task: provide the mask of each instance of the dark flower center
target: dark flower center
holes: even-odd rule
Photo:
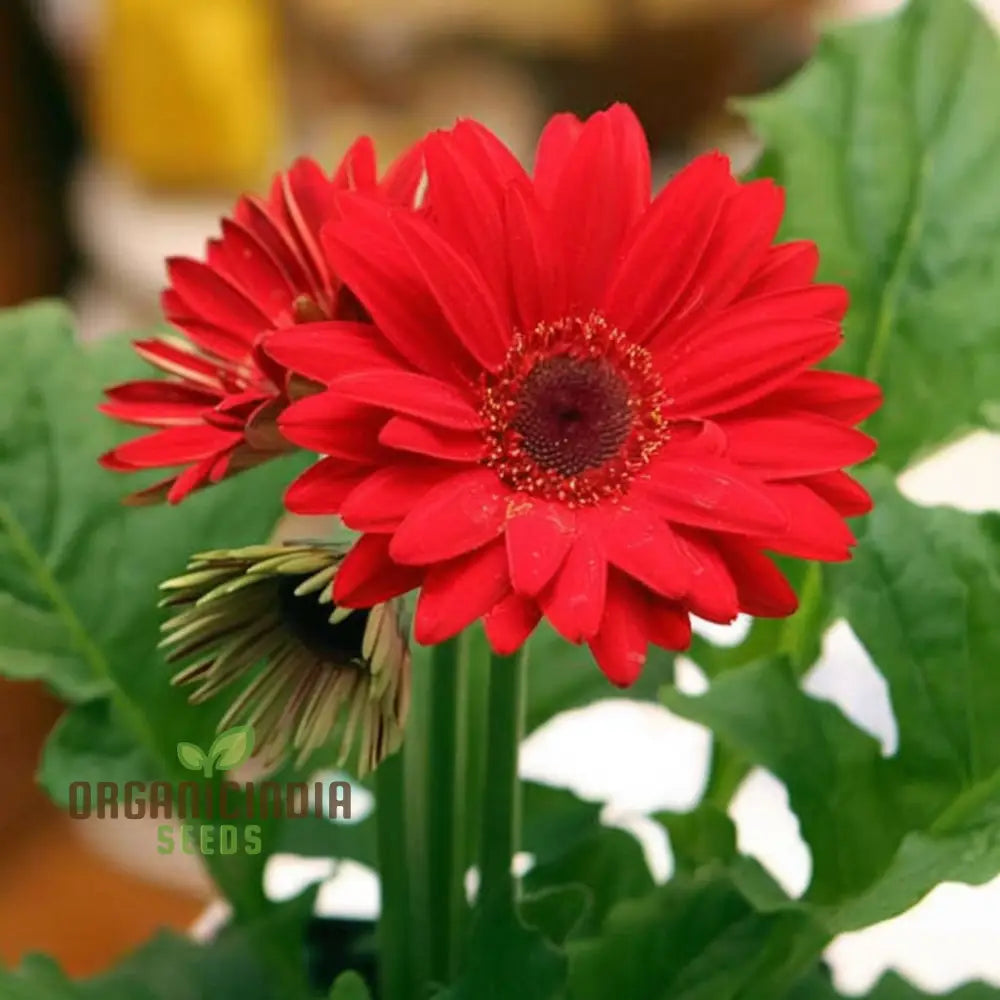
[[[517,400],[518,406],[510,426],[523,436],[523,448],[544,468],[553,470],[564,476],[575,476],[587,469],[597,468],[617,453],[629,434],[632,418],[629,405],[629,387],[611,365],[599,358],[578,359],[567,355],[540,360],[522,383]]]
[[[334,604],[320,604],[316,593],[299,597],[295,595],[295,589],[308,578],[307,574],[300,576],[289,576],[281,581],[278,592],[280,617],[283,625],[316,656],[335,662],[339,666],[362,666],[362,646],[370,612],[366,609],[354,611],[338,624],[331,624],[329,618],[334,610]]]
[[[481,411],[487,450],[483,461],[512,489],[577,507],[624,495],[633,477],[643,469],[669,433],[663,413],[666,397],[651,354],[596,313],[543,323],[526,332],[516,332],[501,370],[483,377]]]

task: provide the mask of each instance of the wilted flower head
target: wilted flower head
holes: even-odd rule
[[[276,419],[291,397],[310,391],[306,382],[291,379],[287,370],[261,352],[261,345],[273,330],[331,319],[348,320],[360,318],[359,305],[322,252],[320,231],[335,215],[337,193],[354,189],[402,206],[412,204],[422,170],[419,147],[409,152],[378,183],[373,145],[368,138],[357,141],[333,176],[327,176],[315,162],[304,158],[276,178],[268,198],[242,197],[231,218],[223,219],[221,237],[209,242],[205,261],[183,258],[168,260],[170,286],[163,295],[164,315],[185,336],[161,337],[136,342],[135,351],[169,378],[137,380],[110,387],[101,411],[124,422],[153,428],[157,431],[119,446],[101,457],[106,467],[123,473],[151,468],[182,467],[180,471],[129,498],[131,503],[178,502],[194,490],[262,462],[293,447],[278,431]]]
[[[355,610],[337,607],[332,603],[332,583],[344,555],[340,548],[319,543],[257,546],[201,553],[190,560],[187,573],[162,584],[165,606],[179,610],[163,627],[169,662],[192,661],[172,678],[175,685],[196,685],[190,700],[199,704],[224,691],[242,687],[219,724],[220,731],[238,723],[254,726],[258,755],[270,763],[293,751],[301,762],[326,741],[338,723],[343,723],[339,763],[345,763],[358,742],[358,774],[365,774],[400,745],[408,711],[410,694],[410,657],[397,601]]]
[[[378,335],[363,337],[347,326],[320,351],[307,330],[279,333],[267,348],[279,362],[327,385],[327,391],[297,402],[281,418],[286,436],[327,456],[290,487],[286,504],[299,514],[337,513],[362,535],[334,584],[337,602],[352,606],[422,587],[413,628],[418,642],[439,643],[482,616],[494,650],[511,653],[544,616],[571,642],[586,642],[610,680],[628,686],[640,674],[649,643],[680,650],[691,640],[690,614],[725,623],[741,612],[778,617],[794,612],[797,598],[767,552],[824,560],[845,560],[855,539],[843,519],[869,509],[866,491],[842,470],[871,456],[876,443],[853,427],[880,405],[879,387],[863,379],[814,368],[840,345],[847,295],[840,286],[814,283],[818,253],[810,242],[775,243],[783,211],[783,194],[771,181],[738,182],[721,154],[697,158],[653,197],[647,137],[630,109],[620,105],[584,121],[557,115],[544,130],[532,175],[483,127],[469,121],[425,140],[429,211],[421,217],[352,193],[340,196],[340,217],[324,231],[328,256],[371,316]]]

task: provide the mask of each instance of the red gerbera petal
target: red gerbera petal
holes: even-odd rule
[[[331,391],[343,398],[413,416],[456,430],[475,430],[481,426],[481,420],[476,411],[463,395],[450,384],[422,374],[398,369],[366,370],[339,377],[331,383]]]
[[[736,585],[741,611],[752,615],[764,617],[784,617],[794,613],[798,606],[798,601],[793,589],[785,577],[769,558],[750,540],[732,536],[720,536],[714,541]]]
[[[420,584],[423,575],[422,571],[395,563],[389,556],[389,534],[366,534],[355,544],[342,563],[335,578],[333,592],[334,602],[339,606],[357,608],[367,608],[413,590]]]
[[[552,583],[540,597],[540,602],[546,615],[557,630],[571,642],[580,642],[590,638],[598,631],[604,612],[608,571],[606,556],[594,532],[582,526]]]
[[[810,370],[802,373],[747,410],[740,410],[739,413],[780,414],[790,411],[813,411],[845,424],[854,425],[866,419],[880,407],[882,400],[882,391],[876,383],[849,374],[819,370]]]
[[[487,547],[452,560],[435,565],[427,574],[423,582],[414,620],[414,635],[418,642],[427,645],[439,643],[453,636],[492,609],[509,588],[506,557],[502,543],[498,541]]]
[[[172,287],[186,311],[187,317],[200,317],[203,323],[234,334],[248,345],[260,333],[268,329],[271,320],[228,279],[205,264],[187,258],[174,258],[167,261]]]
[[[563,168],[551,201],[551,218],[565,257],[569,301],[575,307],[585,312],[599,305],[626,234],[648,204],[650,188],[649,152],[640,126],[632,111],[623,105],[616,105],[608,111],[596,114],[586,123]]]
[[[499,655],[511,655],[517,651],[529,637],[541,619],[541,611],[536,601],[511,592],[494,606],[485,617],[485,630],[492,649]]]
[[[844,472],[836,471],[808,477],[802,480],[802,484],[807,486],[816,494],[844,517],[854,517],[868,513],[872,508],[873,504],[871,496],[863,486]]]
[[[641,340],[660,328],[670,316],[698,268],[726,200],[736,186],[730,172],[729,161],[721,155],[709,154],[698,159],[678,173],[655,199],[630,236],[623,251],[623,259],[605,297],[604,308],[609,318]]]
[[[304,472],[287,490],[285,496],[285,505],[291,512],[303,515],[324,515],[338,512],[347,496],[366,479],[370,471],[367,467],[345,462],[341,459],[324,458]]]
[[[391,543],[392,557],[401,563],[423,565],[452,558],[484,545],[502,533],[507,515],[508,494],[491,471],[478,468],[457,473],[447,470],[442,473],[446,478],[419,497],[411,490],[409,496],[412,508],[401,520]]]
[[[690,585],[690,566],[668,524],[651,511],[620,506],[610,512],[601,525],[605,549],[609,562],[618,569],[664,597],[679,598],[686,594]]]
[[[713,535],[689,529],[678,529],[678,539],[692,566],[691,586],[686,601],[688,607],[695,614],[709,621],[727,625],[735,619],[740,609],[737,587],[729,570],[719,551],[717,544],[718,535]]]
[[[529,500],[520,503],[516,496],[511,503],[512,510],[505,528],[507,550],[512,587],[517,594],[535,598],[558,571],[573,544],[576,532],[576,513],[560,505],[548,502],[536,503]]]
[[[646,631],[649,642],[663,649],[674,651],[685,651],[690,645],[692,637],[691,619],[684,605],[678,602],[667,601],[647,591],[646,596]]]
[[[729,458],[753,470],[763,479],[787,479],[834,470],[860,462],[870,457],[876,449],[876,442],[867,435],[828,417],[793,411],[781,416],[722,418],[719,423],[727,438]]]
[[[546,205],[550,205],[554,199],[566,165],[583,129],[583,124],[575,115],[568,113],[554,115],[542,132],[536,152],[534,173],[536,189],[539,197]]]
[[[644,493],[661,516],[679,523],[706,527],[726,531],[751,531],[780,530],[785,526],[786,516],[759,478],[727,459],[714,459],[704,456],[676,460],[667,454],[649,468],[648,478],[636,481],[636,489]]]
[[[201,424],[169,428],[118,446],[113,452],[115,464],[107,466],[117,470],[153,468],[183,464],[205,458],[238,443],[241,436]]]
[[[455,134],[435,133],[426,142],[426,154],[429,192],[435,223],[442,235],[454,248],[472,261],[495,294],[503,292],[507,278],[507,267],[503,252],[502,227],[502,187],[497,178],[482,173],[493,168],[492,160],[484,160],[478,138],[466,130],[456,129]],[[466,208],[471,204],[491,207],[490,211],[471,213]]]
[[[771,496],[783,507],[787,517],[787,527],[780,534],[763,536],[760,540],[762,546],[778,552],[803,558],[827,561],[847,561],[856,540],[850,529],[833,506],[803,483],[774,483],[770,489]]]
[[[395,228],[392,216],[377,206],[356,198],[339,202],[344,219],[326,228],[325,235],[327,253],[340,274],[366,308],[385,339],[415,370],[446,378],[456,378],[472,371],[471,362],[459,348],[461,343],[449,328],[439,306]]]
[[[546,219],[531,192],[520,186],[511,186],[507,189],[504,213],[507,253],[512,265],[510,276],[515,319],[520,330],[530,330],[540,322],[556,320],[564,314],[566,301],[565,280],[559,255],[554,251],[554,239],[546,224]]]
[[[598,632],[589,640],[589,646],[600,668],[612,683],[620,687],[628,687],[638,679],[645,661],[648,642],[647,611],[645,597],[640,588],[622,575],[613,572],[608,583],[605,610]]]
[[[819,266],[819,254],[816,245],[808,241],[798,241],[771,247],[765,256],[763,261],[741,294],[739,298],[751,298],[790,288],[802,287],[813,281]]]
[[[363,368],[380,369],[398,367],[402,359],[384,341],[373,336],[371,327],[367,324],[343,321],[311,323],[295,330],[275,332],[267,341],[266,348],[268,356],[281,365],[311,379],[327,383],[348,368]]]
[[[424,423],[415,419],[396,415],[384,424],[379,434],[379,442],[384,446],[429,457],[464,463],[478,462],[483,456],[486,446],[480,435]]]
[[[450,469],[432,463],[386,464],[367,477],[340,504],[339,511],[346,524],[355,530],[387,532],[399,528],[411,511],[415,498],[427,493],[443,481],[447,487],[451,485]],[[399,540],[396,534],[394,544]],[[413,560],[396,560],[409,562]]]

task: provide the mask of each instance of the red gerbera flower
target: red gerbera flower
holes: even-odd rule
[[[360,307],[323,254],[320,231],[335,215],[336,194],[347,189],[376,194],[395,204],[411,205],[423,170],[418,148],[403,156],[378,185],[372,141],[364,137],[350,149],[336,173],[328,178],[314,161],[303,158],[275,179],[268,198],[242,197],[231,218],[223,219],[221,237],[209,242],[205,262],[180,257],[168,261],[170,285],[161,299],[166,318],[186,336],[157,338],[135,342],[136,353],[170,376],[165,380],[137,380],[110,387],[101,410],[114,418],[159,430],[114,449],[100,458],[105,467],[123,472],[184,465],[183,470],[129,498],[130,502],[180,501],[194,490],[262,462],[294,447],[279,434],[275,418],[289,402],[289,372],[262,353],[261,344],[274,330],[317,320],[358,316]]]
[[[554,118],[542,137],[532,178],[484,128],[467,122],[425,141],[430,217],[398,212],[357,196],[342,197],[343,219],[327,230],[329,256],[370,314],[379,331],[374,337],[349,326],[283,335],[272,344],[274,358],[329,387],[289,408],[280,422],[289,438],[326,456],[291,487],[286,504],[302,513],[339,512],[348,525],[364,533],[337,576],[335,602],[360,607],[421,585],[414,627],[419,642],[439,643],[483,615],[494,650],[512,653],[544,615],[567,640],[588,643],[601,668],[617,685],[631,684],[640,672],[649,643],[680,650],[690,641],[690,614],[726,623],[739,613],[783,617],[796,609],[796,596],[764,550],[823,560],[847,560],[854,539],[843,518],[869,509],[867,493],[841,469],[873,454],[875,442],[852,427],[879,406],[879,389],[869,381],[813,368],[839,345],[847,297],[842,287],[813,284],[818,254],[809,242],[773,245],[783,210],[782,192],[768,181],[739,184],[722,155],[705,155],[683,170],[651,201],[648,143],[632,112],[619,105],[582,123],[570,115]]]

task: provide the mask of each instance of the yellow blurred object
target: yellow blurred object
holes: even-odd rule
[[[175,189],[237,188],[254,184],[267,172],[278,145],[282,111],[281,60],[277,13],[272,0],[105,0],[105,24],[95,69],[95,108],[97,140],[104,155],[150,185]]]

